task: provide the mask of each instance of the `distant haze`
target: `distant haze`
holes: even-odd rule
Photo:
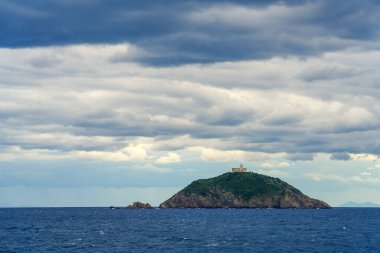
[[[342,207],[376,207],[376,208],[380,207],[380,205],[375,203],[369,202],[360,203],[352,202],[347,202],[339,206]]]

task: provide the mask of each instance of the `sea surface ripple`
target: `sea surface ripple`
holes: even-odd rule
[[[112,210],[108,208],[0,208],[0,252],[380,252],[380,208],[335,208],[327,210],[269,209],[122,209]]]

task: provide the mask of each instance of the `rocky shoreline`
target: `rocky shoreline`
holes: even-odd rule
[[[240,173],[226,173],[213,178],[196,180],[164,202],[159,205],[159,208],[267,208],[290,209],[324,209],[331,208],[328,204],[320,200],[312,198],[304,194],[299,190],[285,182],[279,179],[251,172],[242,172]],[[153,208],[150,204],[137,201],[124,208],[128,209],[149,209]],[[119,207],[111,206],[110,209],[122,209]]]
[[[133,203],[125,207],[111,206],[109,206],[109,209],[149,209],[153,208],[149,203],[145,203],[137,201],[138,202],[133,202]]]

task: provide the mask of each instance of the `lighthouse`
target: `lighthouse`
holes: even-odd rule
[[[232,168],[232,173],[238,173],[247,172],[247,170],[248,169],[244,168],[243,163],[242,165],[241,163],[239,168]]]

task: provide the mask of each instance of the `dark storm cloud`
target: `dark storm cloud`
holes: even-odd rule
[[[348,78],[352,77],[352,76],[360,74],[361,73],[357,70],[353,68],[344,68],[337,66],[324,66],[324,67],[317,69],[308,69],[299,75],[299,78],[305,81],[311,82],[316,81],[332,80]]]
[[[215,1],[61,1],[11,1],[1,0],[0,5],[0,47],[27,47],[84,43],[104,43],[109,44],[123,42],[131,43],[146,53],[132,59],[121,56],[113,59],[114,61],[133,60],[144,64],[157,66],[174,65],[269,58],[275,56],[287,56],[291,55],[304,56],[355,46],[358,42],[378,40],[379,30],[374,28],[380,22],[379,7],[376,1],[287,1],[285,5],[284,1],[226,1],[222,3]]]
[[[289,154],[284,157],[286,159],[293,161],[301,160],[302,161],[314,160],[315,154],[301,153],[296,153],[292,154]]]
[[[202,146],[214,148],[274,153],[285,152],[293,154],[289,159],[313,159],[312,153],[378,153],[379,111],[379,52],[375,45],[379,35],[377,5],[371,1],[357,2],[305,1],[280,2],[274,1],[226,1],[221,3],[212,1],[161,2],[153,1],[134,2],[108,1],[61,1],[13,2],[0,0],[0,97],[0,133],[3,145],[32,149],[40,148],[64,151],[87,150],[119,150],[132,141],[150,142],[156,138],[166,139],[170,145],[178,146],[176,138],[186,136],[183,147]],[[185,64],[183,63],[211,63],[215,64]]]
[[[350,155],[347,153],[333,153],[330,157],[331,160],[343,160],[345,161],[350,160],[352,159]]]

